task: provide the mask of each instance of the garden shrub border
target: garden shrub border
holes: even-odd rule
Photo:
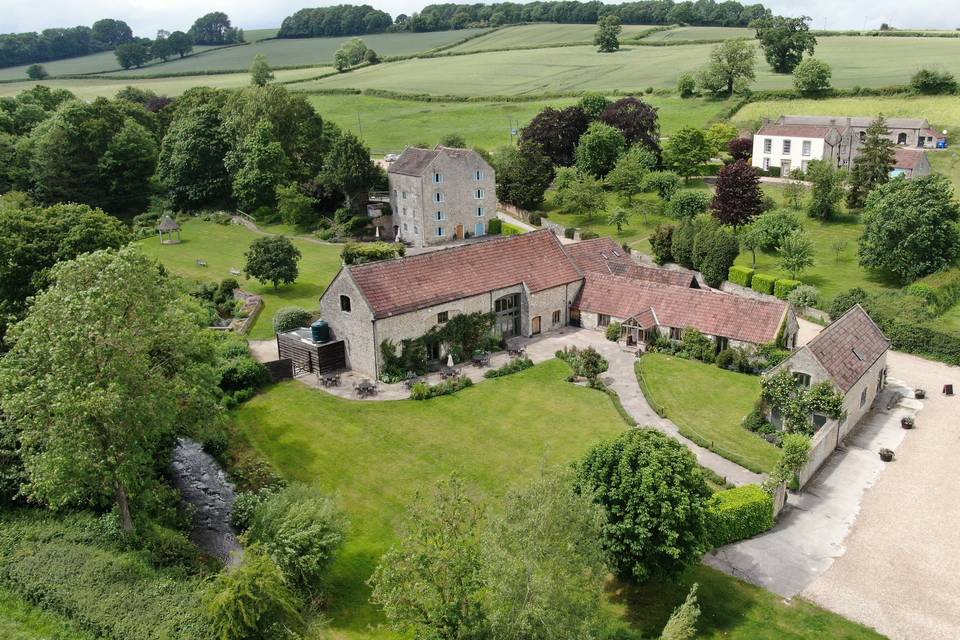
[[[463,389],[473,386],[473,381],[465,375],[461,375],[457,377],[434,385],[430,385],[424,382],[420,382],[414,385],[411,391],[410,399],[415,400],[425,400],[444,395],[451,395]]]
[[[710,499],[707,509],[709,538],[712,545],[717,547],[753,537],[768,530],[774,526],[773,499],[759,485],[749,484],[715,493]]]
[[[728,273],[728,280],[733,283],[750,289],[755,272],[753,268],[738,265],[730,266]]]
[[[774,284],[774,294],[778,299],[786,300],[789,294],[795,289],[803,284],[802,281],[790,279],[777,279]]]
[[[776,277],[768,274],[758,273],[754,273],[751,284],[751,288],[755,291],[766,294],[771,295],[774,293],[775,286],[777,279]]]
[[[510,361],[498,368],[489,370],[484,373],[484,378],[491,379],[502,377],[528,369],[535,365],[529,357],[520,357]]]

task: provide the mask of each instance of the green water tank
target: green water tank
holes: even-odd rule
[[[324,343],[330,341],[330,331],[329,326],[326,321],[320,319],[311,324],[311,330],[312,340],[316,343]]]

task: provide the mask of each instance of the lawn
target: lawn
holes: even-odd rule
[[[246,228],[238,225],[222,225],[192,219],[182,225],[182,243],[178,245],[161,245],[155,236],[139,242],[143,252],[156,258],[174,273],[190,279],[218,282],[229,277],[231,268],[242,269],[244,265],[244,253],[257,236]],[[277,310],[286,306],[299,306],[313,310],[319,308],[319,299],[326,285],[332,280],[340,266],[340,245],[315,243],[296,238],[295,243],[302,252],[299,278],[293,285],[281,286],[277,291],[270,285],[239,277],[240,285],[246,290],[263,296],[265,307],[250,334],[252,340],[273,338],[272,319]],[[206,261],[208,266],[202,268],[195,263],[198,259]]]
[[[432,483],[456,471],[480,496],[493,497],[537,474],[544,464],[564,464],[574,460],[601,439],[622,431],[626,426],[606,394],[565,382],[569,370],[563,362],[554,360],[506,378],[485,381],[455,395],[424,401],[362,402],[343,400],[293,381],[276,385],[235,412],[235,423],[286,479],[314,482],[324,490],[336,494],[353,522],[348,542],[333,570],[331,603],[334,629],[349,638],[385,637],[364,632],[368,625],[380,622],[380,614],[368,603],[369,589],[364,585],[381,555],[393,541],[399,516],[417,490],[428,490]]]
[[[510,127],[522,128],[544,107],[562,108],[575,103],[576,98],[569,98],[524,102],[456,102],[400,100],[360,95],[311,95],[309,99],[321,116],[360,136],[374,154],[399,153],[408,145],[421,144],[434,145],[447,133],[461,134],[469,144],[490,150],[510,143]],[[662,133],[668,135],[683,125],[703,126],[720,115],[729,105],[725,101],[687,100],[666,96],[643,96],[645,100],[659,108]],[[296,84],[289,87],[297,91],[304,85]]]
[[[447,50],[453,52],[473,52],[486,50],[555,45],[573,43],[592,44],[597,28],[595,24],[569,24],[537,23],[511,26],[496,30],[489,34],[472,39]],[[621,39],[625,40],[648,30],[652,27],[645,25],[623,25]]]
[[[94,640],[92,636],[76,628],[64,618],[31,605],[16,595],[0,587],[0,638],[7,640]]]
[[[742,427],[741,422],[752,410],[760,392],[759,377],[725,370],[697,361],[683,359],[663,354],[651,353],[640,358],[637,364],[638,372],[642,374],[646,389],[656,402],[665,408],[667,417],[677,425],[685,436],[727,458],[757,472],[769,472],[780,456],[779,449]]]

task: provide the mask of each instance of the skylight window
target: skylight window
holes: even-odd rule
[[[864,361],[864,357],[858,352],[856,348],[852,348],[853,353],[861,362]]]

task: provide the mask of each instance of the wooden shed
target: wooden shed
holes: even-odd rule
[[[310,328],[302,328],[289,332],[277,334],[278,358],[283,359],[290,359],[293,364],[294,376],[306,373],[315,373],[324,374],[346,369],[346,356],[344,340],[335,340],[319,343],[313,341]]]

